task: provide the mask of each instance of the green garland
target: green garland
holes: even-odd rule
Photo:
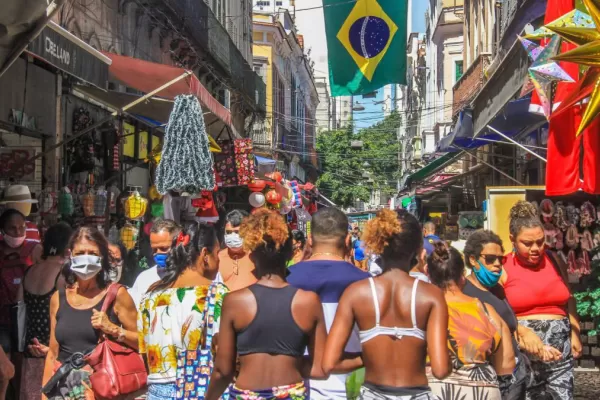
[[[159,193],[165,194],[170,190],[195,194],[205,190],[213,190],[215,183],[215,178],[212,158],[209,147],[209,143],[204,121],[203,112],[197,98],[192,95],[182,95],[176,97],[166,130],[162,155],[156,171],[156,186]]]

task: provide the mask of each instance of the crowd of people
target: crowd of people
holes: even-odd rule
[[[147,384],[118,398],[161,400],[180,398],[233,399],[346,399],[348,374],[365,368],[359,399],[527,400],[573,398],[573,360],[581,354],[578,318],[564,263],[545,248],[545,232],[534,207],[524,201],[516,204],[510,212],[511,252],[506,256],[505,245],[495,233],[483,230],[470,235],[462,253],[435,236],[435,224],[422,225],[408,211],[383,210],[361,230],[349,229],[348,218],[339,208],[323,208],[313,215],[309,237],[292,229],[279,214],[262,208],[250,214],[236,209],[227,215],[223,233],[210,224],[195,223],[185,228],[170,220],[156,220],[150,230],[151,267],[137,276],[130,288],[120,284],[126,252],[95,228],[58,223],[47,230],[42,240],[31,236],[26,209],[18,202],[8,203],[0,218],[0,333],[0,399],[94,399],[96,368],[85,360],[103,339],[143,356]]]

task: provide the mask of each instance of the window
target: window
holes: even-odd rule
[[[278,6],[283,6],[283,1],[277,0],[276,0],[275,5]]]
[[[263,6],[270,6],[270,1],[268,0],[260,0],[256,2],[256,6],[262,7]]]
[[[458,82],[461,78],[463,75],[464,70],[463,69],[463,60],[458,60],[456,61],[455,62],[455,82]]]

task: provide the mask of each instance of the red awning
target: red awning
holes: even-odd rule
[[[109,70],[111,76],[125,85],[129,87],[140,91],[146,93],[150,92],[186,73],[185,69],[114,54],[105,52],[104,54],[112,60]],[[230,112],[211,95],[193,73],[186,78],[176,82],[157,94],[156,97],[161,97],[169,99],[174,99],[177,95],[188,94],[192,94],[196,95],[202,105],[225,123],[226,125],[231,127],[232,121]]]

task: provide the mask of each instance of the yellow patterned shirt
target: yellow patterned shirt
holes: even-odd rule
[[[196,350],[204,341],[206,323],[205,306],[208,293],[210,286],[202,286],[186,288],[173,288],[165,289],[146,294],[142,299],[139,307],[138,318],[139,352],[145,354],[149,368],[148,383],[170,383],[175,382],[178,356],[182,350]],[[221,283],[217,283],[212,286],[215,298],[215,306],[213,326],[213,335],[218,333],[223,299],[228,290],[226,286]]]

